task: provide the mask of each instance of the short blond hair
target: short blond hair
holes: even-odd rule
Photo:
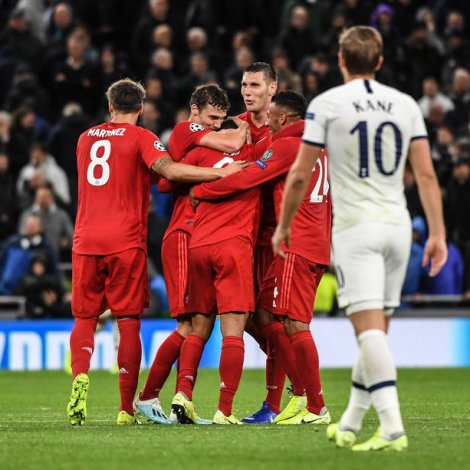
[[[144,88],[140,83],[128,78],[124,78],[111,84],[106,92],[106,96],[109,102],[113,106],[114,110],[125,114],[138,113],[142,106],[146,96],[146,92]]]
[[[383,53],[383,43],[382,38],[379,32],[372,28],[367,26],[355,26],[343,31],[339,39],[339,49],[343,57],[345,66],[350,74],[369,74],[374,73],[381,57]]]

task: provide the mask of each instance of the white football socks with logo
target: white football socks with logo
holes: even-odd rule
[[[401,417],[396,384],[397,375],[395,365],[391,353],[386,333],[378,328],[365,331],[358,336],[362,369],[365,385],[369,391],[371,402],[377,411],[381,427],[382,437],[386,439],[393,439],[405,433]]]
[[[352,383],[349,401],[347,408],[343,414],[340,421],[340,429],[345,430],[350,430],[356,433],[360,431],[364,417],[371,405],[371,400],[370,395],[366,387],[362,369],[361,355],[360,353],[352,370]]]

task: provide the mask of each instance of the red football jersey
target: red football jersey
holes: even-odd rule
[[[146,250],[147,240],[147,218],[151,177],[150,169],[156,160],[169,155],[155,134],[145,129],[129,124],[108,122],[89,129],[80,136],[77,146],[78,186],[78,210],[75,227],[73,249],[77,253],[87,255],[103,255],[115,253],[132,248],[141,248]]]
[[[214,131],[203,128],[202,125],[188,121],[184,121],[176,124],[170,136],[169,143],[169,152],[173,159],[178,162],[182,160],[190,150],[198,146],[202,137],[207,134]],[[183,230],[191,234],[194,221],[194,211],[189,201],[189,186],[183,184],[174,187],[173,193],[174,201],[174,206],[172,215],[169,226],[166,231],[164,237],[165,238],[177,230]],[[159,190],[164,189],[159,186]]]
[[[262,203],[263,205],[261,213],[260,229],[257,241],[257,245],[270,246],[272,237],[277,224],[276,223],[276,217],[273,200],[272,188],[268,187],[262,187]],[[247,112],[241,114],[237,117],[249,123],[253,143],[258,142],[265,137],[271,138],[269,128],[265,125],[258,127],[254,124],[251,118],[251,113],[247,111]]]
[[[193,233],[191,238],[190,247],[203,246],[239,236],[245,237],[255,244],[259,224],[260,210],[260,192],[258,187],[229,198],[219,201],[201,201],[196,210],[196,216]],[[207,167],[222,167],[236,160],[253,160],[260,157],[266,148],[262,145],[249,145],[242,147],[240,152],[229,154],[207,148],[199,147],[191,151],[185,159],[185,163]]]
[[[253,144],[259,142],[262,138],[270,136],[270,131],[266,124],[259,127],[253,122],[251,117],[251,113],[247,111],[237,116],[241,120],[248,122],[250,129]]]
[[[264,183],[270,182],[274,193],[274,202],[277,219],[279,215],[286,175],[290,167],[295,160],[301,140],[304,125],[304,121],[297,121],[272,136],[272,145],[261,158],[244,171],[210,183],[204,183],[194,187],[194,196],[205,201],[229,197],[242,191],[256,187]],[[306,196],[292,224],[291,246],[285,251],[295,253],[317,263],[329,265],[330,257],[331,205],[327,175],[327,157],[324,151],[315,166]]]

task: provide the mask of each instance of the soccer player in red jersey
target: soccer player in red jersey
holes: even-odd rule
[[[159,184],[159,191],[166,192],[173,190],[174,198],[173,214],[162,244],[162,259],[166,286],[169,300],[171,317],[177,320],[177,327],[162,344],[158,350],[150,369],[144,388],[135,401],[135,408],[148,419],[157,423],[168,422],[159,401],[159,393],[170,373],[172,366],[177,359],[184,340],[191,331],[191,319],[185,301],[187,290],[188,264],[188,246],[193,228],[195,214],[189,200],[188,185],[168,186],[168,182],[162,179]],[[211,148],[224,152],[236,152],[246,142],[248,126],[244,121],[237,129],[219,130],[229,108],[227,93],[217,85],[209,84],[198,87],[193,93],[190,102],[190,120],[177,123],[171,134],[169,142],[169,151],[174,161],[181,161],[189,151],[198,146]]]
[[[221,314],[222,350],[219,367],[221,383],[218,408],[212,420],[214,424],[242,424],[232,414],[233,397],[237,391],[243,368],[244,352],[243,332],[248,314],[254,310],[253,261],[253,251],[259,219],[259,190],[255,189],[217,203],[203,202],[197,207],[195,224],[188,251],[189,267],[188,302],[192,311],[192,332],[186,339],[181,350],[176,394],[172,402],[172,409],[176,414],[180,423],[187,424],[197,423],[197,419],[192,401],[192,393],[199,363],[206,342],[209,338],[214,324],[216,314]],[[239,152],[231,155],[209,149],[199,148],[193,150],[186,157],[186,163],[218,167],[230,163],[235,159],[252,160],[248,152],[253,152],[254,159],[261,157],[266,147],[262,142],[254,146],[246,146]]]
[[[155,134],[135,125],[143,109],[145,90],[140,84],[126,78],[112,84],[106,92],[112,121],[90,128],[80,136],[77,146],[77,156],[79,191],[78,210],[74,236],[72,266],[73,270],[72,309],[75,321],[70,340],[73,377],[72,395],[66,411],[72,425],[83,425],[86,417],[86,402],[89,383],[88,372],[94,347],[94,335],[99,315],[109,308],[117,318],[121,337],[118,353],[119,381],[121,401],[117,424],[131,424],[135,422],[132,403],[136,389],[141,358],[140,329],[140,316],[148,301],[147,254],[147,217],[151,176],[149,169],[169,179],[190,182],[213,180],[227,174],[226,169],[199,168],[174,162]],[[227,172],[239,171],[240,167],[233,166]]]
[[[328,186],[326,153],[324,152],[318,162],[309,184],[309,190],[293,223],[291,241],[284,257],[276,257],[269,269],[262,284],[257,304],[255,319],[263,334],[275,348],[278,357],[291,379],[294,389],[294,396],[287,408],[273,421],[285,424],[296,424],[301,422],[327,425],[330,419],[323,402],[319,371],[318,353],[309,329],[316,290],[330,257],[331,206]],[[226,197],[269,181],[273,188],[276,211],[278,217],[286,174],[295,159],[303,131],[304,121],[300,119],[305,113],[306,103],[301,95],[289,91],[279,93],[272,98],[268,122],[273,136],[273,143],[262,157],[241,174],[226,178],[222,183],[201,184],[193,188],[193,194],[196,199],[210,200]],[[284,320],[285,332],[280,322],[275,320],[274,316]],[[306,390],[308,403],[303,395]]]
[[[267,125],[268,112],[272,97],[277,91],[277,73],[271,64],[263,62],[255,62],[245,69],[242,79],[241,91],[247,111],[239,115],[239,118],[248,122],[253,144],[264,138],[270,138],[270,131]],[[256,423],[271,422],[280,411],[280,407],[286,374],[277,362],[273,351],[254,324],[250,317],[246,326],[246,331],[259,343],[261,348],[267,354],[266,365],[266,383],[267,395],[260,409],[248,417],[241,419],[247,423]],[[276,218],[273,201],[272,188],[268,185],[262,187],[262,206],[260,228],[254,255],[255,285],[255,294],[257,294],[267,270],[273,261],[273,253],[271,245],[271,239],[276,226]]]

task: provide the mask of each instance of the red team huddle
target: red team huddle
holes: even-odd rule
[[[291,239],[283,255],[274,257],[270,243],[279,216],[285,179],[300,146],[307,104],[300,94],[289,91],[276,93],[276,75],[270,64],[254,63],[244,73],[241,89],[248,111],[230,121],[237,128],[220,130],[229,107],[226,93],[216,85],[205,85],[196,89],[192,96],[190,120],[176,125],[170,138],[168,153],[154,133],[136,126],[146,94],[140,85],[127,79],[114,83],[107,92],[111,121],[87,130],[78,141],[79,202],[73,253],[73,310],[75,322],[71,337],[73,384],[67,411],[71,424],[84,424],[89,383],[88,372],[94,347],[94,334],[99,315],[109,308],[117,318],[121,337],[118,351],[119,383],[121,402],[117,425],[134,424],[140,416],[157,423],[210,424],[233,424],[271,422],[282,424],[329,424],[331,419],[324,403],[320,380],[318,354],[309,327],[317,287],[330,258],[331,205],[325,151],[317,161],[307,193],[293,222]],[[177,327],[159,348],[142,391],[135,398],[141,357],[140,316],[148,303],[147,260],[147,215],[152,172],[159,175],[159,191],[173,191],[175,204],[173,215],[162,245],[162,258],[172,317],[177,320]],[[241,421],[232,414],[232,403],[241,379],[244,357],[243,331],[250,333],[267,353],[266,381],[268,393],[261,409]],[[223,340],[220,362],[220,391],[218,407],[211,422],[198,418],[191,400],[203,349],[212,332],[216,315],[220,315],[220,323]],[[178,375],[171,416],[166,417],[159,400],[159,393],[177,359]],[[285,410],[279,410],[286,373],[292,384],[294,394]]]

